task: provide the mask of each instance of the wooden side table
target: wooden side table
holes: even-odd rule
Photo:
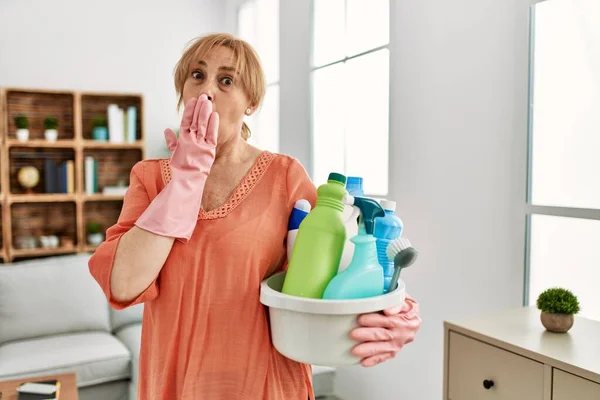
[[[78,397],[75,373],[64,373],[66,374],[61,374],[38,377],[18,379],[7,381],[0,381],[0,400],[18,400],[18,394],[17,389],[22,383],[29,382],[35,382],[49,380],[58,380],[61,384],[59,400],[78,400]]]

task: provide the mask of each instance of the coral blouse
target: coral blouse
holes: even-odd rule
[[[127,303],[117,302],[110,294],[110,276],[119,239],[131,228],[152,200],[170,180],[170,168],[168,159],[139,161],[132,169],[129,186],[118,222],[107,231],[106,241],[100,245],[89,261],[90,271],[102,288],[112,307],[120,309],[139,303],[145,303],[144,309],[139,367],[139,398],[146,400],[200,399],[221,400],[297,400],[313,399],[311,367],[291,360],[278,353],[271,343],[267,310],[259,301],[260,281],[287,267],[285,245],[288,218],[296,200],[306,198],[314,207],[316,199],[316,189],[301,164],[294,158],[264,151],[222,207],[207,212],[200,210],[194,234],[186,245],[176,241],[157,279],[137,298]]]

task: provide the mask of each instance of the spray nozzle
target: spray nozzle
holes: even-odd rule
[[[362,231],[363,227],[365,233],[371,235],[373,234],[374,226],[374,221],[376,217],[381,217],[385,216],[385,211],[379,203],[373,199],[362,197],[355,197],[349,194],[344,196],[342,200],[344,204],[355,206],[360,210],[359,227],[359,231]]]

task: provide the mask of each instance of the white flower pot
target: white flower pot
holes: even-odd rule
[[[27,129],[17,129],[16,134],[17,139],[21,142],[25,142],[28,140],[29,136],[29,130]]]
[[[51,142],[55,142],[57,140],[58,134],[57,130],[55,129],[46,129],[44,134],[47,141]]]
[[[104,235],[101,233],[89,233],[87,236],[88,244],[92,246],[97,246],[101,244],[104,240]]]

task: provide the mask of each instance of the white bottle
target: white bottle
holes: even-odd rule
[[[344,271],[351,261],[354,253],[354,244],[349,240],[358,234],[358,218],[360,214],[360,209],[350,204],[345,204],[343,214],[343,218],[346,229],[346,241],[338,270],[338,273]],[[363,177],[348,176],[346,188],[350,196],[364,196],[363,183]]]
[[[346,228],[346,240],[343,251],[338,270],[339,273],[346,269],[352,259],[354,252],[354,244],[349,240],[358,234],[358,218],[360,214],[360,209],[352,205],[346,205],[344,207],[343,216],[344,224]]]

